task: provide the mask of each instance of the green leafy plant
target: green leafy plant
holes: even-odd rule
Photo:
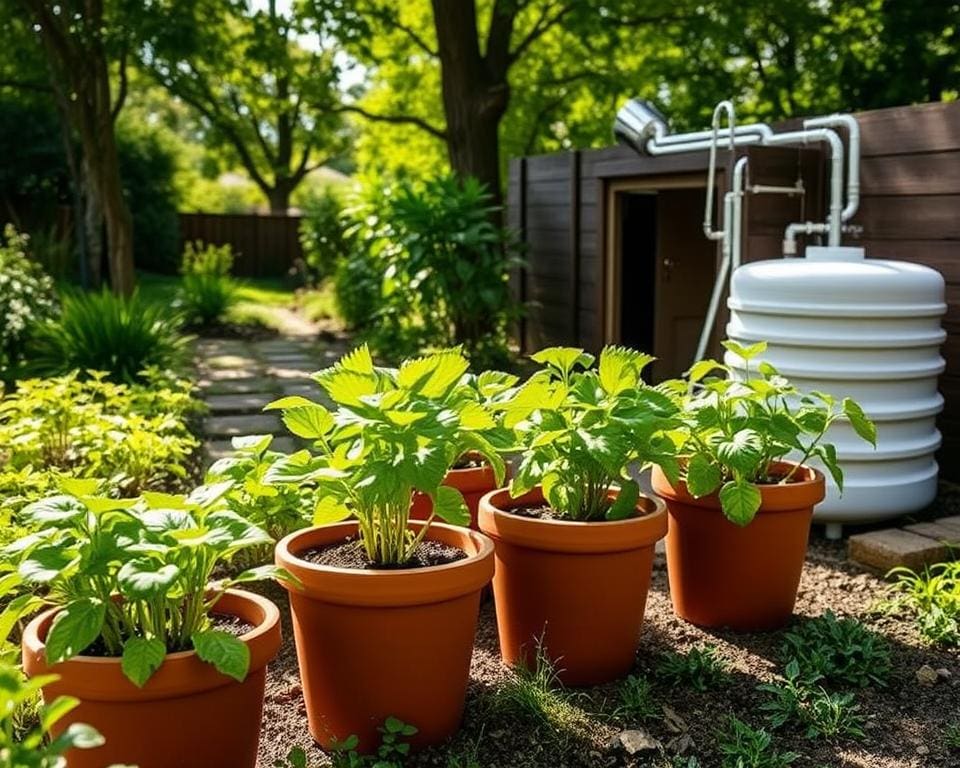
[[[338,265],[349,258],[354,246],[351,239],[347,234],[349,223],[345,218],[340,196],[328,188],[322,192],[308,197],[302,206],[303,210],[299,231],[299,237],[304,256],[307,281],[310,285],[318,285],[334,275]]]
[[[944,742],[947,749],[954,751],[960,751],[960,721],[954,721],[945,728],[944,735]]]
[[[627,471],[635,463],[641,466],[658,463],[667,468],[675,467],[673,444],[664,431],[676,425],[677,407],[670,397],[642,382],[641,371],[653,358],[623,347],[605,347],[594,370],[594,357],[580,349],[555,347],[540,351],[531,357],[545,366],[522,385],[491,404],[493,409],[503,413],[504,425],[514,430],[523,454],[510,485],[510,495],[518,498],[540,484],[545,498],[556,511],[573,520],[591,521],[623,519],[634,515],[641,490]]]
[[[261,546],[271,541],[267,533],[225,508],[223,500],[232,483],[198,487],[187,496],[147,492],[139,499],[113,499],[95,495],[96,480],[63,480],[64,493],[29,504],[21,513],[36,531],[6,547],[2,554],[3,577],[0,581],[0,596],[8,603],[0,622],[8,632],[16,621],[47,605],[60,608],[45,639],[46,659],[51,665],[71,658],[96,645],[108,656],[121,657],[124,674],[138,686],[143,686],[162,663],[167,653],[191,649],[224,674],[243,681],[249,665],[249,649],[236,637],[215,627],[211,616],[221,595],[231,586],[283,574],[271,566],[250,570],[232,578],[212,579],[215,569],[245,548]]]
[[[264,484],[306,484],[315,489],[314,523],[323,524],[354,518],[358,523],[360,540],[370,561],[382,565],[402,565],[411,559],[435,517],[456,524],[466,524],[470,518],[461,493],[440,483],[461,454],[474,450],[493,466],[498,482],[504,477],[504,463],[491,440],[499,433],[498,425],[483,403],[483,398],[515,384],[516,378],[491,372],[475,378],[465,376],[469,363],[458,349],[446,350],[404,362],[398,369],[376,368],[367,346],[360,346],[333,366],[313,376],[337,407],[336,413],[303,397],[285,397],[266,407],[281,410],[284,423],[294,435],[312,442],[313,448],[278,458],[262,476]],[[434,511],[429,521],[417,531],[408,526],[411,497],[415,490],[432,497]]]
[[[638,722],[654,719],[660,715],[660,710],[653,697],[651,684],[645,677],[630,675],[618,686],[618,694],[619,702],[613,713],[614,717],[625,721]]]
[[[889,588],[893,597],[890,608],[896,609],[905,608],[914,615],[919,634],[928,641],[948,646],[960,645],[960,561],[952,561],[928,566],[920,573],[905,567],[894,568],[888,573],[888,577],[895,577],[895,582]]]
[[[230,275],[234,259],[230,245],[206,245],[199,241],[195,243],[188,242],[185,247],[180,270],[182,277],[178,299],[188,323],[198,326],[208,326],[224,319],[237,297],[236,286]]]
[[[726,729],[717,735],[717,750],[721,758],[721,768],[786,768],[799,759],[800,755],[791,751],[781,752],[773,747],[773,739],[770,733],[762,728],[755,729],[731,714]]]
[[[795,662],[802,677],[808,680],[819,679],[832,684],[845,684],[862,687],[873,684],[884,685],[891,670],[890,652],[886,640],[853,618],[838,619],[833,612],[828,610],[822,616],[803,622],[799,627],[785,634],[781,654],[782,658],[789,663]]]
[[[64,753],[71,749],[87,749],[99,747],[104,743],[102,736],[90,726],[78,723],[71,724],[55,738],[50,736],[51,728],[78,705],[79,701],[70,697],[61,696],[40,708],[37,727],[24,734],[17,735],[16,720],[18,712],[22,707],[31,705],[39,695],[41,687],[57,680],[56,676],[40,676],[26,681],[20,671],[8,664],[0,664],[0,768],[66,768]]]
[[[664,653],[657,668],[657,675],[670,684],[685,684],[698,691],[702,692],[712,688],[719,688],[727,681],[728,675],[726,665],[718,654],[716,646],[706,646],[702,648],[693,648],[684,654],[673,652]]]
[[[404,762],[410,751],[410,743],[404,740],[418,733],[418,728],[391,716],[386,719],[378,729],[381,734],[381,743],[374,755],[359,755],[356,750],[360,740],[354,735],[333,744],[329,753],[332,768],[403,768]],[[285,760],[274,762],[274,768],[308,768],[308,759],[305,751],[299,747],[293,747],[287,755]]]
[[[683,428],[677,431],[683,478],[691,495],[697,498],[718,492],[723,513],[733,523],[743,526],[751,522],[762,503],[758,485],[790,483],[799,467],[816,458],[828,471],[842,490],[843,478],[834,445],[822,442],[828,430],[839,418],[845,418],[859,437],[876,445],[876,428],[855,402],[847,397],[838,407],[833,396],[820,392],[801,393],[769,363],[761,362],[753,369],[750,362],[767,348],[763,342],[745,348],[726,340],[723,346],[743,360],[750,376],[742,380],[727,366],[712,360],[700,361],[689,370],[686,382],[671,382],[672,389],[678,395],[689,389],[690,393],[685,399]],[[792,469],[782,472],[776,466],[791,455],[800,457]]]
[[[761,705],[760,709],[765,712],[772,727],[779,728],[791,722],[797,723],[803,730],[808,739],[828,738],[865,738],[864,719],[859,713],[859,708],[852,693],[829,692],[818,684],[819,677],[808,678],[803,676],[798,662],[794,659],[786,666],[784,682],[777,684],[766,684],[759,686],[759,690],[771,694],[772,698]]]
[[[62,294],[59,314],[38,327],[27,353],[31,370],[44,376],[59,375],[75,370],[86,371],[102,371],[113,381],[131,383],[145,380],[147,370],[176,368],[184,361],[189,339],[181,334],[182,317],[168,306],[141,300],[136,292],[129,298],[117,296],[105,289],[98,293],[67,292]]]

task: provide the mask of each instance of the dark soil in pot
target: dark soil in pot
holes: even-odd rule
[[[401,570],[409,568],[418,568],[449,564],[467,558],[467,553],[456,547],[448,546],[440,542],[432,541],[424,541],[419,544],[411,559],[406,563],[395,565],[379,565],[370,560],[360,542],[352,538],[343,542],[310,549],[297,553],[299,557],[313,564],[340,568],[380,570]]]

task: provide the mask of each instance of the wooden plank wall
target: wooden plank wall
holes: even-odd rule
[[[286,275],[303,256],[299,238],[299,228],[301,217],[284,215],[180,213],[180,237],[181,249],[185,243],[197,240],[216,245],[231,244],[235,257],[234,274],[239,277],[280,277]]]

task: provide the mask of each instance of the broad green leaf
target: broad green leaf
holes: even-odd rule
[[[70,602],[56,614],[46,639],[46,659],[49,664],[54,664],[78,655],[93,643],[99,636],[105,620],[106,607],[99,598],[78,598]]]
[[[24,581],[39,584],[46,584],[60,576],[63,571],[75,561],[75,555],[61,546],[42,546],[34,549],[18,566],[18,573]]]
[[[234,487],[235,483],[232,479],[224,481],[195,487],[187,497],[187,502],[198,506],[202,508],[210,508],[219,501]]]
[[[858,403],[849,398],[844,398],[842,405],[843,412],[857,435],[862,439],[876,447],[877,433],[875,423],[870,419],[866,415]]]
[[[565,378],[578,365],[585,367],[592,365],[594,357],[582,349],[570,347],[549,347],[531,355],[531,359],[538,363],[551,366],[559,371]]]
[[[188,509],[190,505],[186,501],[186,497],[182,495],[146,491],[142,493],[141,497],[146,503],[148,507],[155,509],[160,509],[183,510]]]
[[[470,514],[462,494],[458,489],[440,485],[433,496],[435,514],[441,519],[453,525],[466,526],[470,525]]]
[[[226,632],[219,630],[207,630],[194,633],[191,638],[197,655],[202,661],[212,664],[217,671],[240,682],[246,678],[249,669],[250,659],[249,647],[238,638]]]
[[[41,709],[40,714],[40,727],[43,732],[48,733],[56,723],[76,708],[80,703],[78,699],[68,696],[59,696],[52,702]],[[56,675],[52,679],[57,680]]]
[[[686,469],[686,482],[689,493],[695,498],[706,496],[716,491],[722,480],[722,473],[720,469],[702,454],[694,454],[688,462]]]
[[[405,361],[399,369],[397,381],[402,388],[408,389],[428,398],[438,398],[444,396],[454,384],[458,383],[469,368],[469,362],[459,349],[441,351],[428,356]]]
[[[636,387],[642,370],[647,365],[655,359],[650,356],[625,347],[615,346],[606,346],[601,352],[598,365],[598,373],[599,381],[604,391],[609,395],[615,395],[627,389]]]
[[[157,638],[132,637],[124,645],[121,663],[121,667],[125,676],[139,688],[143,687],[164,661],[166,656],[166,649],[163,642]]]
[[[835,446],[831,444],[819,444],[813,453],[820,458],[822,463],[830,474],[838,488],[842,492],[844,484],[844,478],[842,469],[840,466]]]
[[[121,567],[117,575],[117,582],[121,594],[129,600],[149,600],[166,595],[169,590],[176,582],[180,574],[180,569],[174,564],[164,564],[149,558],[138,558],[127,562]]]
[[[79,499],[64,494],[45,498],[27,505],[21,512],[22,517],[28,524],[39,528],[66,523],[71,523],[86,516],[88,511],[85,505]]]
[[[496,426],[496,422],[488,411],[481,404],[474,402],[467,402],[459,412],[460,426],[466,430],[483,430],[492,429]]]
[[[726,465],[742,473],[750,475],[754,473],[762,458],[763,447],[761,438],[754,430],[744,429],[737,432],[732,438],[719,442],[716,448],[718,458]]]
[[[273,401],[263,407],[263,411],[278,410],[285,410],[303,407],[309,408],[318,405],[314,402],[305,397],[299,396],[286,396]]]
[[[99,747],[105,744],[105,739],[96,729],[89,725],[81,723],[72,723],[51,743],[50,751],[56,755],[71,749],[91,749]],[[110,768],[117,768],[115,765]]]
[[[374,363],[368,345],[364,343],[346,354],[340,359],[338,364],[345,370],[363,374],[374,374]]]
[[[296,407],[283,412],[282,419],[287,428],[294,434],[305,439],[317,439],[323,437],[333,428],[334,420],[329,411],[321,405],[312,405],[310,406]]]
[[[619,520],[628,518],[635,514],[636,508],[640,495],[640,490],[638,484],[632,480],[622,480],[620,486],[620,490],[615,501],[607,510],[606,517],[609,520]]]
[[[319,498],[314,508],[313,520],[313,524],[318,526],[331,524],[340,522],[351,517],[352,513],[350,509],[332,496],[324,496]]]
[[[273,440],[273,435],[245,435],[231,438],[231,444],[234,449],[259,456],[269,447]]]
[[[60,479],[59,484],[60,489],[66,494],[76,497],[91,496],[96,494],[101,484],[100,479],[90,478],[81,478],[67,477]]]
[[[740,526],[745,526],[752,521],[760,507],[762,499],[759,489],[751,483],[742,481],[741,482],[729,481],[720,489],[719,498],[724,515],[733,523]]]
[[[698,383],[715,370],[726,371],[726,367],[714,360],[701,360],[693,365],[685,375],[691,383]]]
[[[725,340],[720,343],[730,352],[746,361],[748,361],[766,351],[767,347],[767,343],[763,341],[744,347],[730,340]]]
[[[378,391],[377,380],[375,374],[363,374],[348,370],[333,367],[314,375],[314,379],[321,385],[333,401],[344,406],[353,407],[362,406],[364,397],[374,394]]]

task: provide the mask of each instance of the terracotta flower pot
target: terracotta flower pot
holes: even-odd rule
[[[539,643],[556,668],[561,682],[575,686],[594,685],[626,675],[634,663],[650,580],[655,542],[666,534],[666,512],[661,500],[641,498],[635,518],[611,522],[582,522],[543,520],[518,516],[504,510],[544,501],[540,488],[514,500],[505,488],[488,493],[480,502],[479,525],[496,543],[496,569],[493,583],[501,650],[505,663],[533,665]]]
[[[288,587],[303,691],[311,734],[323,747],[356,734],[361,751],[369,752],[380,746],[378,727],[391,715],[419,729],[411,743],[417,748],[444,741],[458,729],[462,716],[482,587],[490,581],[493,571],[493,543],[480,533],[453,526],[432,524],[426,538],[463,549],[469,556],[457,562],[433,567],[389,570],[361,570],[314,565],[296,556],[306,550],[337,542],[357,533],[355,521],[297,531],[278,542],[275,561],[300,579],[302,588]]]
[[[478,508],[481,497],[497,487],[494,470],[484,462],[481,466],[449,470],[442,484],[458,489],[463,495],[471,516],[470,528],[478,531],[477,524]],[[420,520],[428,519],[432,511],[432,503],[429,497],[420,493],[414,493],[410,514],[411,519]],[[505,477],[509,478],[509,466]]]
[[[684,483],[675,489],[659,469],[655,467],[652,478],[654,490],[666,501],[669,515],[669,528],[666,543],[669,583],[675,614],[689,622],[706,627],[727,627],[740,631],[760,631],[778,628],[790,621],[805,559],[813,507],[825,497],[824,476],[818,470],[803,468],[796,473],[797,482],[781,485],[759,486],[763,501],[755,519],[742,528],[724,518],[717,495],[695,499],[689,495]]]
[[[217,605],[218,612],[238,617],[255,627],[241,638],[251,651],[250,673],[242,683],[223,675],[189,651],[169,654],[159,669],[141,689],[124,677],[119,659],[81,656],[48,667],[45,660],[44,641],[58,608],[41,614],[27,626],[22,641],[23,667],[29,677],[54,673],[61,678],[42,689],[47,702],[62,694],[78,698],[81,704],[55,725],[56,734],[75,721],[90,724],[106,739],[104,746],[87,750],[72,750],[67,756],[67,768],[102,768],[114,764],[127,764],[147,768],[210,768],[214,766],[254,768],[257,760],[267,663],[275,657],[281,643],[279,611],[270,601],[252,593],[230,590]]]

